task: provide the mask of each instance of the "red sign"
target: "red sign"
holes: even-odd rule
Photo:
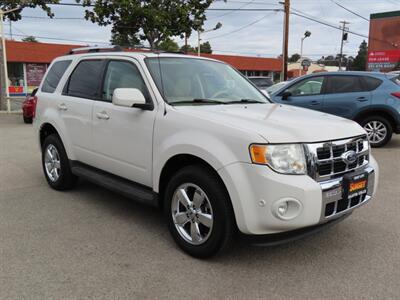
[[[391,70],[398,66],[400,62],[400,50],[387,50],[385,51],[369,51],[368,56],[368,69],[376,71]]]
[[[9,89],[9,93],[12,94],[22,94],[24,92],[24,88],[19,86],[10,86]]]
[[[30,86],[35,86],[35,87],[39,86],[45,74],[46,70],[46,65],[44,64],[33,64],[29,63],[27,64],[26,65],[26,71],[27,85]]]

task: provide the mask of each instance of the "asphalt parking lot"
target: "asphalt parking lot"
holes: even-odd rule
[[[382,170],[377,198],[334,227],[310,237],[283,245],[272,247],[258,247],[241,242],[236,243],[229,253],[206,261],[196,260],[179,251],[170,237],[159,211],[143,206],[116,194],[86,182],[82,182],[73,191],[57,192],[49,188],[42,173],[40,162],[40,154],[35,143],[32,126],[23,124],[20,115],[0,115],[0,299],[41,299],[48,298],[65,299],[88,298],[185,298],[284,299],[288,298],[305,299],[399,299],[400,292],[400,136],[395,137],[393,141],[382,149],[372,150]]]

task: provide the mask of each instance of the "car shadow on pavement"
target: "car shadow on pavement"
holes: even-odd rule
[[[181,252],[181,255],[186,256],[176,245],[169,233],[161,209],[145,205],[96,185],[84,180],[80,180],[76,188],[72,192],[87,204],[101,210],[102,215],[107,216],[111,216],[125,222],[131,223],[133,227],[140,229],[133,229],[134,234],[150,237],[150,236],[161,238],[161,247],[170,248],[166,251],[176,251]],[[255,256],[261,260],[269,260],[272,258],[288,259],[296,253],[299,254],[312,250],[315,255],[319,252],[315,250],[321,248],[322,253],[325,255],[332,249],[332,238],[328,244],[325,234],[329,232],[329,235],[340,235],[341,228],[342,224],[338,224],[324,230],[313,235],[296,240],[283,244],[272,246],[262,246],[253,244],[237,235],[229,250],[207,260],[210,264],[229,263],[240,261],[244,263],[247,261],[254,261]],[[335,239],[334,242],[339,248],[341,243],[340,239]],[[125,245],[119,245],[120,248]]]

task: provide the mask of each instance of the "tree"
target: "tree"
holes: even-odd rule
[[[110,41],[112,45],[116,45],[124,47],[136,47],[141,45],[140,40],[136,35],[132,35],[128,34],[121,35],[120,33],[112,33],[111,39]]]
[[[39,41],[33,36],[28,36],[24,38],[21,40],[24,42],[33,42],[37,43]]]
[[[179,52],[180,49],[179,48],[178,44],[173,40],[169,38],[167,38],[159,44],[158,49],[159,50],[163,50],[169,52]]]
[[[353,62],[352,66],[352,70],[360,71],[364,71],[366,70],[366,66],[368,54],[368,46],[366,41],[365,40],[360,44],[358,53],[356,57]]]
[[[200,52],[202,53],[206,53],[210,54],[212,53],[212,49],[210,44],[207,40],[207,42],[200,44]],[[181,52],[186,53],[197,53],[198,51],[198,47],[193,47],[190,45],[187,46],[187,48],[184,44],[180,49]]]
[[[295,62],[299,61],[300,57],[301,58],[299,54],[297,53],[294,54],[290,57],[288,61],[291,63],[295,63]]]
[[[6,17],[12,21],[16,21],[21,19],[21,12],[23,8],[34,8],[39,7],[43,10],[46,11],[48,16],[50,17],[54,17],[54,15],[51,10],[48,4],[56,4],[60,2],[60,0],[21,0],[9,0],[5,1],[1,1],[0,4],[0,8],[4,11],[10,10],[16,8],[21,7],[21,9],[9,13],[5,15],[5,19]]]
[[[212,49],[210,44],[207,40],[207,42],[203,43],[200,44],[200,52],[203,53],[211,54],[212,53]],[[198,51],[198,47],[196,47],[194,49],[196,53]]]
[[[143,41],[147,41],[152,49],[157,49],[160,43],[168,38],[175,36],[179,36],[183,38],[185,33],[189,35],[192,30],[197,30],[201,28],[206,18],[205,11],[211,4],[213,0],[133,0],[129,1],[123,0],[108,1],[98,0],[75,0],[79,3],[86,7],[94,5],[85,11],[85,18],[102,26],[112,25],[112,33],[122,36],[135,36]]]

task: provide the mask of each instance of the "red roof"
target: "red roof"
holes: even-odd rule
[[[65,55],[72,49],[85,46],[80,45],[38,43],[14,41],[6,40],[7,57],[7,61],[12,62],[39,63],[49,63],[57,57]],[[231,65],[240,70],[259,71],[281,71],[282,67],[282,63],[280,59],[274,58],[266,58],[256,57],[240,56],[213,54],[206,54],[202,53],[201,56],[207,57],[223,61]]]
[[[25,42],[14,41],[6,40],[7,60],[9,62],[14,62],[37,63],[49,63],[55,58],[66,54],[72,49],[76,48],[83,47],[82,45],[76,45],[54,44],[47,43]]]
[[[206,54],[202,53],[201,56],[215,59],[223,61],[227,63],[240,70],[264,71],[274,71],[278,72],[282,70],[282,63],[281,59],[275,58],[265,58],[259,57],[239,56],[228,55],[212,54]]]

